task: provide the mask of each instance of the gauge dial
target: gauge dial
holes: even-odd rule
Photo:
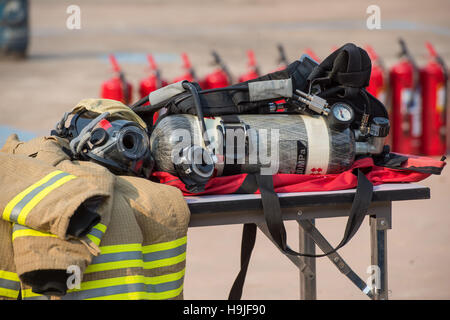
[[[350,126],[354,119],[354,114],[353,110],[351,106],[345,103],[337,102],[332,105],[330,111],[328,118],[328,122],[331,128],[339,130],[344,130]]]
[[[348,105],[344,103],[335,103],[332,107],[332,111],[335,118],[340,121],[344,122],[348,122],[353,120],[353,112],[352,108]]]

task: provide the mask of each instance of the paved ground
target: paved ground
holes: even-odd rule
[[[145,53],[153,52],[164,74],[170,80],[181,73],[179,54],[184,51],[188,52],[199,76],[211,71],[209,51],[215,48],[228,64],[233,74],[244,73],[246,62],[245,50],[252,48],[263,72],[271,72],[276,66],[276,43],[284,44],[290,59],[296,59],[307,48],[312,48],[320,58],[326,57],[334,47],[351,41],[359,45],[371,44],[390,66],[395,62],[398,51],[397,38],[403,36],[420,64],[426,62],[425,41],[430,40],[450,64],[450,1],[361,1],[353,0],[331,1],[270,1],[264,0],[180,1],[129,1],[107,0],[94,1],[80,0],[75,2],[81,7],[81,30],[66,30],[66,8],[75,1],[49,0],[31,1],[31,43],[29,60],[20,62],[0,62],[0,125],[41,134],[48,132],[65,111],[71,108],[81,99],[98,96],[101,82],[112,75],[106,57],[111,52],[118,53],[119,61],[135,86],[146,74]],[[389,277],[392,299],[450,299],[450,280],[447,274],[450,261],[449,239],[450,212],[448,202],[450,175],[447,169],[443,175],[427,179],[424,184],[432,187],[432,200],[399,203],[394,206],[393,230],[389,232]],[[184,297],[190,299],[222,299],[226,297],[239,265],[240,226],[190,229],[189,235],[188,263]],[[245,299],[296,299],[299,295],[296,269],[262,237],[258,237],[244,293]],[[318,274],[318,297],[324,299],[364,298],[325,258],[317,262]],[[369,245],[368,222],[341,253],[358,273],[363,276],[370,261],[369,252],[364,250]],[[342,220],[320,221],[317,226],[336,243],[340,238],[346,221]],[[366,28],[367,8],[372,3],[381,8],[381,30],[370,31]],[[297,241],[296,226],[288,223],[288,236],[290,244]]]

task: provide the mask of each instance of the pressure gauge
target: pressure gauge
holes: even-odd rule
[[[332,129],[341,130],[348,128],[354,119],[354,114],[353,110],[351,106],[345,103],[337,102],[331,106],[330,111],[328,117],[328,123]]]

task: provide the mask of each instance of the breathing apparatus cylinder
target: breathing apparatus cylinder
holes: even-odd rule
[[[335,124],[328,117],[316,115],[282,114],[239,115],[204,118],[209,139],[210,145],[206,147],[202,140],[201,123],[195,115],[177,114],[162,118],[151,134],[150,143],[155,162],[156,170],[168,172],[181,178],[187,186],[198,192],[212,176],[216,176],[260,172],[270,174],[280,173],[295,174],[330,174],[342,172],[350,168],[357,153],[381,153],[386,132],[381,132],[380,142],[373,143],[357,141],[360,137],[355,137],[355,132],[343,123]]]
[[[211,177],[244,173],[259,173],[264,176],[278,173],[293,174],[330,174],[342,172],[350,168],[356,156],[382,154],[384,150],[384,141],[389,132],[389,121],[385,106],[363,89],[369,84],[371,65],[367,52],[351,44],[346,44],[327,58],[319,65],[307,56],[303,56],[284,70],[247,82],[226,88],[199,91],[198,86],[188,82],[181,82],[153,93],[145,100],[139,101],[132,106],[136,113],[144,117],[163,107],[169,111],[151,128],[150,147],[155,160],[156,170],[170,173],[180,178],[189,192],[201,192]],[[275,102],[283,98],[285,102],[282,107],[283,113],[279,113]],[[147,100],[152,105],[147,108],[140,107]],[[352,65],[360,65],[355,70]]]

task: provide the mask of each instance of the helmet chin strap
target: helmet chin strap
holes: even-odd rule
[[[99,122],[111,114],[108,112],[104,112],[91,121],[88,125],[83,128],[79,135],[70,142],[70,148],[72,152],[75,156],[80,154],[83,148],[86,143],[90,139],[92,130]]]

